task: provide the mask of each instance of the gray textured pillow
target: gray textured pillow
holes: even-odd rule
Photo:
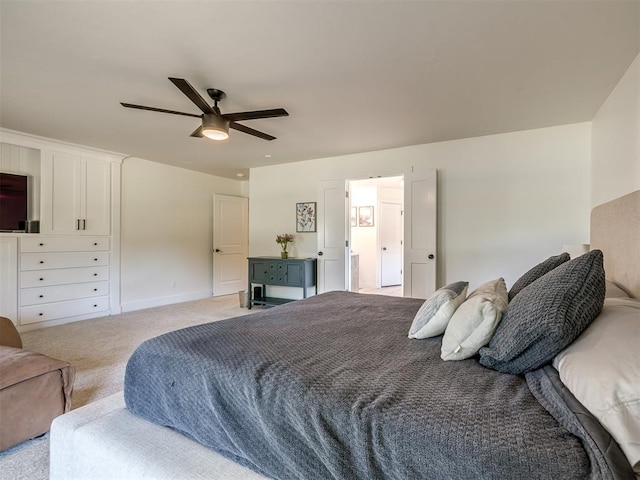
[[[508,294],[508,298],[509,302],[521,291],[536,280],[562,264],[570,260],[570,255],[566,252],[559,255],[550,257],[526,272],[514,283]]]
[[[461,303],[465,301],[468,286],[468,282],[455,282],[439,289],[425,301],[416,314],[412,323],[408,336],[409,338],[422,339],[441,335],[445,330],[449,321],[454,313]]]
[[[480,349],[480,363],[485,366],[504,373],[521,374],[543,366],[581,334],[600,312],[604,303],[605,283],[602,252],[597,249],[561,265],[524,288],[509,305],[488,346]]]

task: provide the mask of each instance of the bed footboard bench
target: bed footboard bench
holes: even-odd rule
[[[235,463],[179,433],[167,428],[146,421],[129,413],[125,406],[122,392],[77,409],[57,418],[52,424],[50,439],[50,480],[99,479],[127,480],[162,479],[193,479],[266,480],[262,476]]]

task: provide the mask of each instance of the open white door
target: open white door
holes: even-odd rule
[[[215,194],[213,201],[213,296],[228,295],[247,288],[248,224],[248,198]]]
[[[426,298],[436,290],[436,277],[437,203],[437,170],[429,170],[407,174],[404,178],[404,196],[405,213],[404,218],[405,226],[404,235],[405,239],[403,281],[405,297],[420,298]]]
[[[335,181],[320,181],[318,185],[317,208],[317,236],[318,258],[318,293],[339,290],[348,290],[349,265],[347,261],[349,254],[348,242],[349,238],[348,191],[348,182],[343,180]]]

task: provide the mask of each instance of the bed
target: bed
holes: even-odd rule
[[[420,340],[406,338],[425,302],[421,300],[332,292],[244,317],[197,326],[164,335],[143,343],[128,361],[124,395],[91,404],[56,419],[51,430],[51,478],[301,478],[592,478],[635,479],[631,464],[639,439],[623,418],[620,426],[600,411],[591,388],[586,388],[585,404],[576,399],[585,389],[579,368],[591,368],[583,356],[610,334],[609,319],[625,311],[625,327],[637,332],[640,308],[632,297],[640,298],[640,260],[636,246],[640,243],[640,191],[594,209],[592,216],[592,252],[587,275],[591,286],[574,310],[578,324],[582,319],[582,304],[604,293],[604,284],[589,277],[604,257],[608,291],[619,298],[595,301],[594,320],[580,327],[580,336],[558,355],[538,365],[539,351],[521,349],[515,360],[504,357],[499,339],[508,338],[508,316],[492,325],[491,343],[469,358],[443,362],[449,332]],[[496,280],[490,292],[473,292],[455,307],[461,311],[482,295],[483,312],[495,290],[503,294],[504,286]],[[528,305],[541,289],[524,287],[510,305]],[[575,262],[565,259],[551,272],[568,271]],[[457,356],[468,347],[461,340],[449,354]],[[609,379],[613,375],[602,366],[600,374]]]

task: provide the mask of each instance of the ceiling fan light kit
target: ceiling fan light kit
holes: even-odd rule
[[[214,114],[203,114],[202,119],[203,125],[201,131],[204,136],[212,140],[221,141],[229,138],[229,133],[228,133],[230,121]]]
[[[270,135],[238,123],[240,121],[288,116],[288,112],[283,108],[222,114],[217,104],[226,96],[223,91],[212,88],[207,89],[207,93],[214,101],[214,106],[209,105],[188,81],[184,79],[169,77],[170,81],[179,89],[202,111],[201,115],[193,114],[158,108],[138,105],[121,102],[124,107],[177,115],[201,118],[202,124],[190,136],[199,138],[204,137],[218,141],[229,139],[229,128],[269,141],[277,138]]]

